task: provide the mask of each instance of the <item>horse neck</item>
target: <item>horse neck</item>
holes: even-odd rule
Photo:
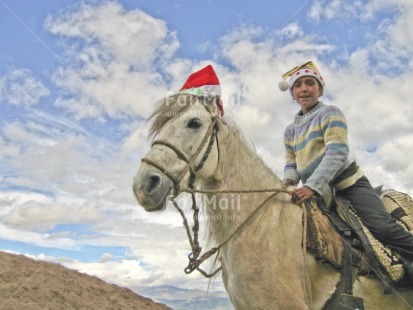
[[[215,176],[219,184],[213,184],[222,188],[239,188],[243,189],[272,187],[281,187],[281,181],[264,163],[253,148],[246,142],[241,133],[234,125],[230,130],[229,134],[225,137],[218,136],[219,161]]]
[[[215,175],[200,185],[205,189],[211,189],[216,192],[212,194],[208,194],[204,204],[206,214],[213,238],[219,242],[227,238],[230,232],[240,225],[263,200],[272,193],[218,193],[222,190],[226,190],[277,189],[282,187],[282,182],[264,163],[256,153],[245,141],[240,135],[237,129],[227,135],[227,139],[218,136],[219,158],[219,163]],[[284,202],[290,199],[285,197],[282,199]],[[281,207],[273,212],[281,212]],[[285,194],[280,194],[280,196],[285,196]]]

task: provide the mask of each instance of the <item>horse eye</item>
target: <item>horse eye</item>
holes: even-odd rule
[[[201,127],[202,123],[201,122],[198,118],[194,118],[190,120],[187,125],[188,128],[196,129],[200,127]]]

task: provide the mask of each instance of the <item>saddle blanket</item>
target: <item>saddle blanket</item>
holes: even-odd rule
[[[376,239],[364,225],[348,201],[341,197],[337,196],[335,200],[335,207],[336,211],[342,220],[350,226],[356,237],[356,241],[360,241],[362,246],[357,246],[353,247],[353,257],[358,255],[359,265],[359,273],[369,273],[373,270],[387,288],[390,285],[396,287],[403,287],[412,280],[406,282],[407,276],[403,265],[395,253],[394,253],[385,245]],[[323,208],[314,201],[310,201],[306,206],[308,229],[307,248],[314,252],[317,258],[326,261],[335,267],[341,269],[343,262],[343,242],[339,233],[330,220]],[[394,218],[407,230],[413,233],[413,200],[409,195],[390,189],[382,192],[380,197],[389,213]]]

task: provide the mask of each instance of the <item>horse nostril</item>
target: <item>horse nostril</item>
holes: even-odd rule
[[[158,188],[161,183],[161,179],[160,176],[156,175],[152,175],[148,178],[148,182],[145,188],[145,192],[149,194],[151,193]]]

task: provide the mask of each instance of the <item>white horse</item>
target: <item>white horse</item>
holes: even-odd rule
[[[212,192],[206,194],[204,209],[211,238],[218,244],[225,241],[262,201],[272,193],[265,192],[244,194],[239,197],[230,193],[221,193],[226,189],[246,189],[283,188],[282,182],[263,162],[250,145],[246,143],[236,125],[222,121],[213,99],[195,97],[191,95],[177,94],[161,100],[152,116],[153,122],[150,132],[156,139],[151,149],[146,155],[133,181],[133,190],[140,205],[147,211],[163,210],[168,196],[174,190],[176,195],[194,181],[197,188]],[[303,210],[301,206],[291,202],[288,194],[280,193],[268,201],[265,206],[219,251],[223,282],[235,309],[322,309],[333,293],[340,278],[340,273],[328,265],[317,263],[313,255],[304,251],[302,247],[303,227]],[[354,284],[354,295],[364,298],[365,309],[413,309],[413,291],[408,291],[383,295],[383,285],[374,277],[358,276]],[[213,126],[217,126],[217,136],[211,134]],[[196,174],[190,173],[197,168]]]

